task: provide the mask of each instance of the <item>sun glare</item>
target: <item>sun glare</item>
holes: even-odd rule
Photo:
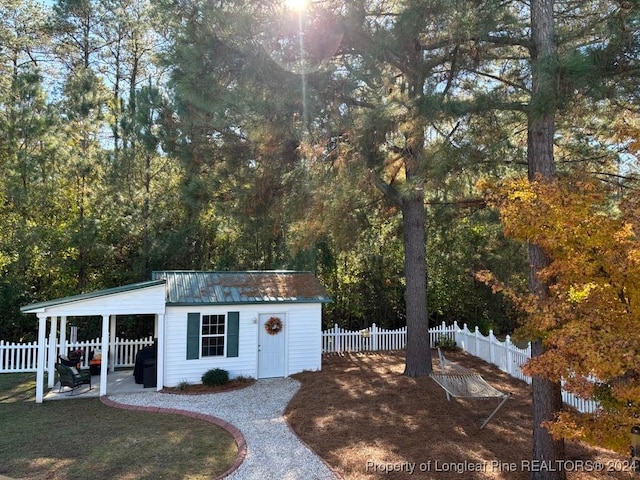
[[[293,10],[298,11],[302,11],[306,9],[307,4],[307,0],[285,0],[285,4],[287,8]]]

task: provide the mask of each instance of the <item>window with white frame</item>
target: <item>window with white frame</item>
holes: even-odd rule
[[[226,316],[223,314],[217,314],[213,315],[202,315],[201,332],[201,353],[202,357],[215,356],[224,356],[225,336],[225,324]]]
[[[198,312],[189,312],[187,315],[186,360],[195,360],[206,357],[216,356],[239,357],[240,315],[236,310],[220,314],[202,314]]]

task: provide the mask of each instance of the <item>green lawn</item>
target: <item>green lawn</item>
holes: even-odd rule
[[[35,374],[0,374],[0,474],[16,478],[43,479],[47,478],[64,479],[211,479],[225,471],[236,460],[237,448],[233,439],[226,431],[208,423],[177,415],[136,412],[106,407],[97,398],[50,401],[35,405]]]

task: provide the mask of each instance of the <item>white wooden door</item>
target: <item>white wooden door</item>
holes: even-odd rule
[[[285,318],[283,314],[261,314],[259,320],[258,369],[258,378],[262,378],[285,377],[285,351],[286,327]],[[266,333],[265,324],[271,317],[278,317],[282,323],[283,327],[278,333],[272,334]]]

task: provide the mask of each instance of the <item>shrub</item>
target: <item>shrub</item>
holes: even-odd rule
[[[202,379],[202,384],[209,386],[216,386],[223,385],[229,382],[229,375],[228,371],[219,368],[215,368],[207,371],[203,374]]]
[[[456,344],[455,340],[443,334],[442,336],[441,334],[435,344],[436,347],[440,347],[442,349],[448,350],[452,350],[456,349]]]
[[[183,380],[176,386],[176,390],[181,391],[185,391],[189,388],[190,384],[187,380]]]

